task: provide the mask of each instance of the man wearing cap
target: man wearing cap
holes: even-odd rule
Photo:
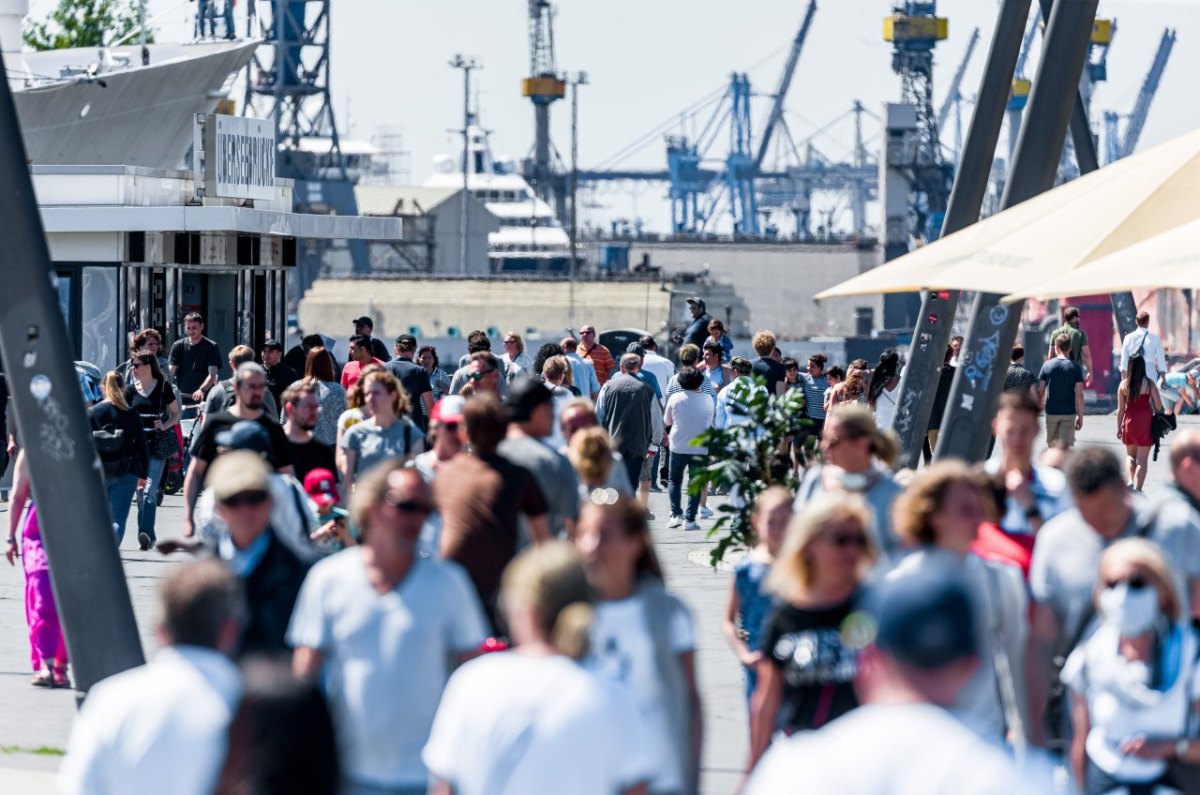
[[[463,412],[466,401],[462,396],[447,395],[435,403],[432,411],[429,432],[430,448],[408,461],[407,466],[416,470],[426,483],[433,484],[443,467],[463,450],[464,444],[459,432],[460,424],[464,421]],[[435,510],[423,527],[419,543],[421,554],[427,557],[440,557],[442,522],[441,513]]]
[[[414,470],[392,460],[377,467],[360,479],[351,502],[351,518],[362,534],[362,543],[323,560],[314,567],[303,585],[287,636],[294,648],[293,673],[323,682],[337,730],[346,793],[413,795],[427,792],[428,772],[420,759],[445,685],[454,668],[471,656],[488,635],[485,620],[471,583],[458,564],[417,555],[417,540],[435,505],[430,488]]]
[[[218,456],[220,444],[216,437],[240,421],[247,420],[256,422],[266,430],[269,438],[268,460],[279,472],[290,474],[294,472],[287,438],[279,425],[265,416],[263,410],[263,397],[266,392],[266,373],[262,366],[248,361],[237,369],[234,379],[235,403],[227,410],[206,416],[203,425],[194,440],[191,450],[192,459],[184,482],[185,510],[184,537],[192,537],[195,531],[192,513],[208,468]]]
[[[215,503],[216,513],[226,529],[215,541],[216,556],[227,563],[244,585],[249,612],[237,646],[237,657],[252,654],[284,654],[289,650],[285,637],[296,598],[309,567],[282,539],[272,524],[272,494],[271,471],[262,456],[248,450],[235,450],[224,454],[213,464],[208,481]]]
[[[385,365],[399,381],[409,395],[412,406],[412,419],[422,431],[426,431],[434,400],[432,387],[428,373],[425,368],[415,363],[414,359],[418,346],[415,336],[408,334],[401,334],[396,339],[394,346],[395,356]]]
[[[302,482],[310,471],[320,468],[336,470],[336,457],[333,447],[316,440],[313,433],[319,421],[321,406],[318,396],[319,382],[311,377],[291,383],[281,396],[285,420],[283,426],[292,460],[296,479]]]
[[[349,340],[348,353],[349,359],[342,369],[340,384],[348,392],[360,378],[362,369],[372,364],[384,365],[387,357],[379,358],[372,353],[374,338],[364,335],[354,335]]]
[[[586,324],[580,328],[580,342],[577,348],[578,354],[593,365],[600,386],[603,387],[607,383],[615,368],[615,363],[611,352],[604,346],[599,343],[595,326],[591,324]]]
[[[697,296],[687,298],[686,302],[692,319],[682,335],[682,343],[695,345],[700,348],[709,336],[708,325],[712,318],[707,312],[705,301]]]
[[[275,339],[269,339],[263,344],[261,352],[262,363],[267,372],[268,382],[268,389],[274,398],[277,406],[282,404],[281,396],[286,389],[300,377],[296,371],[282,362],[284,347],[280,341]]]
[[[504,401],[509,422],[506,439],[498,446],[498,454],[529,471],[535,478],[546,502],[551,533],[560,536],[572,534],[579,514],[578,481],[577,474],[567,458],[550,447],[545,441],[552,434],[554,420],[553,393],[535,377],[526,377],[512,383]]]
[[[229,656],[236,643],[245,611],[242,588],[226,566],[212,559],[172,568],[158,593],[162,613],[156,633],[160,648],[150,662],[104,679],[91,689],[75,720],[58,779],[58,792],[70,795],[125,792],[170,793],[174,795],[207,795],[215,791],[228,750],[228,730],[242,693],[239,671]]]
[[[574,385],[580,390],[581,395],[594,401],[597,397],[601,386],[594,367],[591,362],[578,355],[578,341],[573,337],[567,336],[561,342],[561,346],[568,361],[571,365]]]
[[[353,320],[355,329],[355,335],[368,337],[370,339],[369,346],[370,352],[373,357],[381,362],[386,362],[389,358],[385,344],[379,339],[374,336],[374,326],[373,319],[368,316],[362,316]]]
[[[652,446],[661,439],[662,429],[661,418],[656,434],[654,408],[658,401],[653,389],[636,377],[641,365],[640,356],[627,353],[621,357],[621,372],[609,381],[602,389],[596,405],[596,414],[600,423],[612,436],[615,449],[623,456],[631,484],[641,484],[643,466]]]
[[[966,587],[950,573],[929,579],[907,578],[877,584],[867,596],[863,611],[847,618],[846,636],[866,646],[859,656],[856,686],[861,705],[817,731],[777,740],[753,771],[744,791],[749,795],[792,795],[801,781],[806,793],[920,793],[924,795],[968,795],[1051,792],[1048,782],[1030,780],[1019,771],[1007,755],[958,722],[947,710],[977,669],[979,650],[972,606]]]
[[[1193,368],[1163,373],[1163,380],[1160,392],[1164,405],[1171,406],[1170,412],[1178,415],[1184,413],[1185,409],[1189,407],[1195,412],[1200,410],[1200,367]]]

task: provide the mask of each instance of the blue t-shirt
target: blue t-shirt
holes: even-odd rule
[[[1045,415],[1076,415],[1075,394],[1075,385],[1084,382],[1082,367],[1078,364],[1067,359],[1056,357],[1043,365],[1039,375],[1039,381],[1047,385]]]

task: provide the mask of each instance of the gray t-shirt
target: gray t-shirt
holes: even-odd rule
[[[861,491],[842,489],[844,493],[858,494],[868,505],[872,514],[872,541],[878,553],[876,567],[879,572],[886,572],[901,556],[900,544],[892,528],[892,506],[902,489],[889,472],[879,468],[874,468],[867,473],[867,488]],[[801,511],[809,501],[835,491],[829,485],[836,480],[834,467],[816,466],[807,472],[798,489],[794,503],[794,510]]]
[[[391,457],[409,459],[424,450],[424,441],[420,430],[406,417],[401,417],[386,429],[379,428],[372,419],[354,425],[343,434],[342,449],[356,452],[355,473],[363,473],[384,459]]]
[[[540,440],[527,437],[505,439],[499,446],[497,452],[511,462],[527,469],[534,477],[545,499],[548,509],[548,518],[552,535],[564,532],[564,519],[577,520],[579,515],[578,482],[577,474],[567,458]]]

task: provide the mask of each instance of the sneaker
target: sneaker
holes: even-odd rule
[[[670,528],[675,528],[680,527],[684,524],[684,520],[682,516],[675,515],[670,518],[666,526]]]
[[[34,675],[29,683],[34,687],[51,688],[54,686],[53,675],[49,668],[45,668]]]
[[[649,511],[646,511],[645,514],[647,521],[652,521],[656,520],[656,515]]]
[[[693,531],[700,530],[701,526],[694,520],[691,520],[686,522],[684,526],[684,531]]]
[[[662,493],[663,489],[655,482],[651,482],[650,489],[651,492]]]
[[[704,519],[708,519],[712,518],[713,514],[712,510],[705,506],[700,506],[698,513],[699,518]]]
[[[139,546],[141,551],[146,551],[150,549],[152,545],[152,541],[148,533],[144,532],[138,532],[138,538]]]

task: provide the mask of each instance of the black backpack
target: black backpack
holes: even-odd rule
[[[124,430],[112,424],[108,424],[99,429],[93,430],[93,440],[101,461],[106,477],[114,477],[123,474],[125,470],[124,439]]]

